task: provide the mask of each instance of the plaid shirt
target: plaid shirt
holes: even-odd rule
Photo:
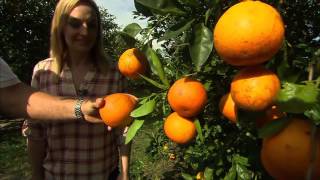
[[[93,180],[108,179],[109,174],[117,167],[119,158],[118,147],[121,137],[116,130],[109,132],[106,125],[102,124],[94,124],[83,121],[45,123],[39,124],[31,121],[27,121],[27,125],[26,136],[34,140],[44,140],[46,144],[46,156],[43,163],[45,171],[45,176],[47,180],[86,180],[91,179]],[[50,67],[53,61],[49,58],[38,63],[34,69],[32,81],[32,86],[38,89],[54,95],[72,97],[76,97],[77,93],[72,78],[72,74],[68,66],[64,65],[57,84],[51,79],[54,74],[50,71]],[[123,91],[124,82],[123,78],[115,67],[110,65],[108,73],[105,75],[98,73],[93,69],[89,70],[79,88],[82,93],[87,97],[100,97],[112,93]]]

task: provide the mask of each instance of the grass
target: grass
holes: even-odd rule
[[[137,135],[134,139],[132,145],[130,167],[130,179],[165,179],[164,175],[170,172],[174,169],[174,161],[169,160],[167,152],[163,152],[162,140],[159,140],[159,131],[158,126],[151,123],[145,123],[141,129],[139,130]],[[26,149],[26,139],[21,134],[20,127],[8,130],[0,130],[0,180],[12,180],[31,179],[31,169],[28,160]]]
[[[27,160],[26,143],[26,139],[21,135],[21,131],[14,129],[16,130],[12,130],[0,131],[0,165],[1,163],[0,170],[0,179],[3,180],[11,180],[30,179],[31,177],[31,170]]]
[[[163,149],[163,142],[165,142],[161,136],[158,127],[160,127],[156,124],[149,123],[149,124],[145,123],[136,136],[133,141],[131,154],[130,173],[131,179],[150,179],[154,180],[161,179],[167,179],[169,178],[164,176],[175,170],[175,161],[169,159],[169,152]]]

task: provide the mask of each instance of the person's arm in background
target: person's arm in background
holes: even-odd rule
[[[131,143],[129,144],[124,146],[120,146],[120,161],[121,165],[120,168],[121,166],[120,173],[120,180],[128,180],[129,178],[129,171],[130,155],[130,149]]]
[[[0,113],[3,114],[14,117],[27,117],[31,118],[35,120],[48,120],[52,121],[56,120],[76,120],[74,108],[77,100],[72,99],[68,99],[61,97],[53,96],[43,92],[37,91],[30,87],[22,83],[19,83],[14,85],[2,88],[0,88]],[[98,109],[103,106],[104,102],[102,98],[99,98],[94,101],[88,100],[84,101],[81,107],[82,112],[86,121],[95,123],[103,121],[99,118]]]
[[[127,144],[125,144],[125,140],[127,135],[127,133],[129,126],[124,127],[126,128],[122,128],[118,129],[119,136],[118,144],[119,142],[119,146],[120,164],[120,174],[118,178],[118,180],[129,180],[130,157],[131,151],[131,142]],[[127,79],[122,74],[119,80],[119,85],[121,88],[123,92],[127,93],[132,95],[134,93],[129,92],[128,83]],[[135,99],[138,100],[138,99],[134,96]]]
[[[116,129],[116,130],[118,133],[119,137],[118,141],[119,145],[120,164],[120,174],[117,180],[129,180],[129,173],[130,157],[131,147],[131,143],[125,144],[125,140],[128,128],[129,127],[125,127],[125,128]]]
[[[44,178],[44,171],[43,164],[46,154],[46,142],[44,138],[35,139],[27,136],[27,146],[28,158],[31,168],[32,180],[43,180]],[[31,128],[30,126],[27,128]]]

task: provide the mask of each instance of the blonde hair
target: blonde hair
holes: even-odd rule
[[[72,10],[81,2],[87,3],[89,5],[96,11],[98,22],[98,30],[95,44],[91,50],[91,54],[93,57],[94,64],[100,72],[105,73],[107,68],[105,68],[108,63],[103,47],[102,35],[101,22],[101,18],[99,10],[97,4],[92,0],[60,0],[56,6],[51,26],[50,47],[50,56],[53,60],[53,63],[51,69],[54,73],[58,75],[61,73],[67,53],[67,46],[65,41],[63,37],[63,29],[67,23],[68,17]]]

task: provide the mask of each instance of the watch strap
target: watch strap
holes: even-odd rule
[[[74,107],[74,111],[76,118],[76,119],[81,120],[85,119],[84,118],[84,116],[81,110],[81,107],[84,101],[84,98],[83,97],[79,97],[76,102],[75,106]]]

